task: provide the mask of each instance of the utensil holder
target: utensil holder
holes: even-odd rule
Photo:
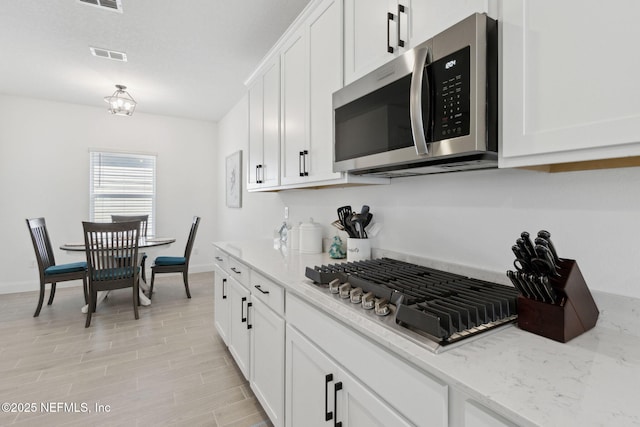
[[[562,273],[561,277],[550,278],[550,284],[562,298],[561,304],[552,304],[534,300],[520,296],[518,298],[518,325],[521,329],[564,343],[594,327],[599,315],[599,311],[588,288],[576,261],[569,259],[564,259],[558,263]]]
[[[369,260],[371,257],[371,249],[370,240],[365,238],[347,238],[347,261],[354,261]]]

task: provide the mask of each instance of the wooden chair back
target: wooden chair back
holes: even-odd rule
[[[46,225],[44,218],[34,218],[25,220],[29,228],[40,273],[41,276],[44,276],[44,271],[49,267],[55,265],[55,260],[54,253],[52,249]]]
[[[119,281],[130,281],[133,286],[133,277],[138,275],[137,259],[140,231],[140,224],[138,220],[119,223],[99,223],[83,222],[86,255],[90,288],[95,288],[95,284],[99,284],[100,290],[117,289]],[[105,282],[114,282],[109,285]]]
[[[185,259],[185,264],[188,265],[190,257],[194,244],[196,235],[200,220],[200,217],[194,215],[193,219],[192,224],[187,242],[184,255]]]
[[[149,215],[111,215],[112,222],[115,223],[135,221],[140,221],[140,237],[148,237],[148,219]]]

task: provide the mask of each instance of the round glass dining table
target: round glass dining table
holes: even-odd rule
[[[138,242],[139,249],[145,248],[149,248],[167,245],[175,242],[176,238],[156,237],[141,237]],[[77,243],[66,243],[60,246],[60,249],[71,252],[85,252],[85,242],[79,242]],[[151,300],[145,295],[143,291],[148,289],[148,285],[141,285],[145,282],[141,282],[139,293],[139,301],[142,306],[147,306],[151,304]],[[103,301],[108,296],[108,291],[104,292],[100,292],[96,305]],[[82,312],[85,313],[88,309],[88,305],[82,306]]]

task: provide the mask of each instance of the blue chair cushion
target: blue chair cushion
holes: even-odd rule
[[[157,257],[155,260],[155,265],[161,266],[180,265],[185,264],[186,262],[186,258],[184,257],[180,257],[160,256],[162,257]]]
[[[128,278],[133,276],[134,272],[138,273],[140,269],[139,267],[122,267],[118,268],[111,268],[107,269],[97,270],[93,272],[93,280],[99,281],[104,280],[112,280],[119,279]]]
[[[48,276],[51,275],[62,274],[80,271],[87,270],[87,262],[74,262],[76,263],[71,263],[51,266],[45,269],[44,273]]]

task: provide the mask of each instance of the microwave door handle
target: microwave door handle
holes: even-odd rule
[[[428,79],[423,79],[425,68],[429,60],[429,49],[426,47],[421,49],[417,49],[415,53],[415,59],[411,82],[410,97],[410,110],[411,124],[415,148],[418,155],[424,155],[428,154],[428,150],[423,120],[422,86],[424,81],[426,88],[425,94],[429,97],[429,87]],[[424,104],[426,109],[424,116],[430,117],[429,107],[430,101],[427,97],[427,102]]]

